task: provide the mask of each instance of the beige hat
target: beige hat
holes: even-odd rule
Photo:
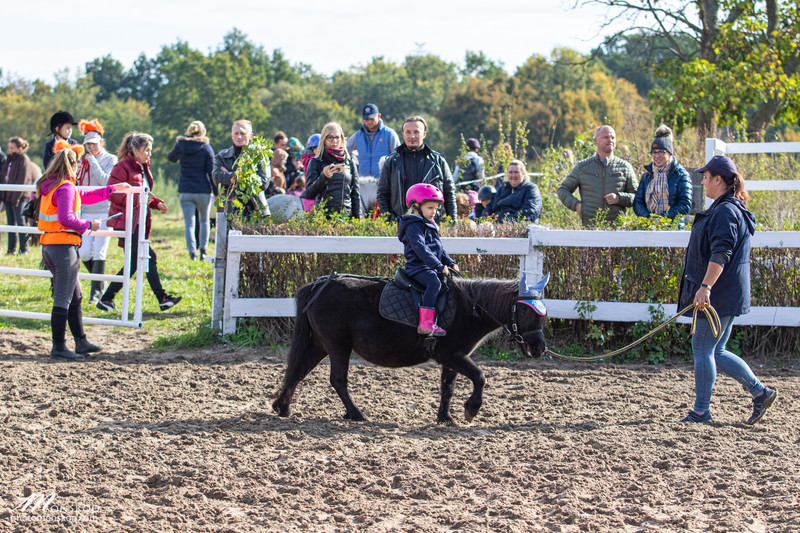
[[[83,140],[84,144],[91,143],[101,143],[102,137],[99,132],[95,131],[88,131],[85,135]]]

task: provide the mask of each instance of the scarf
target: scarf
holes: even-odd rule
[[[659,168],[653,165],[653,177],[647,188],[646,195],[648,210],[652,213],[662,216],[668,212],[669,208],[669,196],[667,175],[671,167],[672,160]]]
[[[325,148],[322,154],[322,161],[325,163],[332,163],[336,164],[344,162],[347,154],[345,148]]]

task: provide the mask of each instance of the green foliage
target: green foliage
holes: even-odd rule
[[[208,57],[196,51],[191,52],[170,62],[161,69],[168,81],[159,92],[153,118],[159,123],[181,131],[193,120],[201,120],[206,124],[210,138],[222,138],[229,133],[233,121],[246,116],[254,125],[254,130],[266,126],[270,115],[258,100],[257,91],[267,83],[264,70],[250,64],[246,57],[236,57],[223,53],[218,53]]]
[[[257,174],[259,169],[269,167],[269,160],[272,156],[272,142],[257,136],[252,138],[248,145],[244,146],[238,160],[234,183],[227,189],[226,196],[236,211],[242,212],[247,205],[257,202],[257,198],[262,189],[261,177]],[[221,194],[217,199],[218,205],[222,205],[223,198]]]
[[[441,150],[451,153],[459,151],[460,147],[453,146],[453,141],[458,140],[459,136],[479,138],[486,135],[497,144],[498,140],[496,133],[501,127],[504,112],[511,107],[512,101],[502,80],[474,78],[467,78],[460,84],[454,86],[446,96],[439,111],[439,115],[446,138]],[[493,173],[495,167],[487,167]]]
[[[679,130],[694,124],[701,133],[714,131],[716,124],[746,128],[749,135],[759,138],[773,121],[793,123],[800,117],[800,72],[800,48],[796,37],[800,32],[800,10],[795,0],[776,0],[772,2],[756,2],[741,0],[728,0],[723,2],[696,3],[700,18],[706,22],[701,26],[688,23],[682,13],[648,6],[631,8],[649,12],[654,18],[665,17],[684,22],[684,34],[674,27],[671,34],[665,34],[663,25],[654,31],[662,38],[672,38],[674,57],[663,60],[656,73],[666,84],[650,91],[651,100],[659,107],[658,118],[673,125]],[[674,38],[687,36],[699,43],[701,47],[678,52]],[[637,4],[612,1],[614,5],[628,9]]]
[[[544,150],[550,145],[569,146],[575,138],[586,130],[604,123],[623,124],[623,111],[635,111],[640,118],[647,117],[648,113],[643,100],[628,81],[616,79],[607,74],[602,64],[595,60],[590,60],[570,49],[555,49],[549,60],[541,56],[533,56],[515,72],[511,93],[514,99],[512,119],[526,121],[531,129],[531,147],[536,150]]]
[[[503,68],[503,62],[492,60],[485,55],[482,51],[478,52],[467,50],[465,54],[464,66],[461,70],[461,75],[465,77],[484,79],[494,79],[496,80],[508,78],[508,75]]]
[[[651,91],[660,91],[666,88],[667,80],[657,77],[655,68],[664,61],[675,57],[675,51],[679,49],[679,55],[696,55],[699,50],[697,42],[686,34],[672,34],[668,36],[644,30],[634,30],[630,32],[616,36],[592,51],[592,55],[600,60],[610,72],[634,84],[639,95],[646,99]]]
[[[487,344],[479,346],[476,350],[475,353],[488,360],[509,362],[523,360],[524,358],[518,350],[510,349],[504,349],[491,345]]]
[[[664,362],[671,357],[679,357],[683,354],[687,355],[691,354],[691,339],[685,326],[673,323],[662,330],[628,352],[619,356],[623,361],[643,360],[650,364],[656,364]],[[650,320],[637,322],[633,326],[630,331],[632,337],[636,339],[643,337],[668,318],[665,314],[663,306],[649,306]]]
[[[246,323],[242,321],[243,323],[238,325],[236,333],[231,334],[223,337],[223,342],[229,343],[237,346],[258,347],[264,344],[269,338],[269,334],[261,328],[255,323]]]
[[[326,122],[337,122],[341,124],[346,135],[358,129],[361,125],[358,116],[350,109],[338,103],[327,94],[324,84],[319,83],[291,84],[285,81],[281,81],[265,89],[261,89],[258,93],[261,104],[267,109],[271,109],[271,116],[269,122],[270,131],[287,131],[290,135],[298,138],[304,143],[311,134],[320,132]]]

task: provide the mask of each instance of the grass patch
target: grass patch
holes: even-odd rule
[[[475,354],[479,355],[484,359],[496,361],[518,361],[524,359],[518,350],[509,351],[489,345],[481,345],[475,350]]]

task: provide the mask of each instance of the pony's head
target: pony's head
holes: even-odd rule
[[[550,273],[546,274],[539,282],[532,286],[527,285],[527,276],[523,273],[519,285],[518,291],[512,313],[512,333],[522,352],[528,357],[539,357],[544,351],[546,347],[543,331],[547,321],[547,315],[546,306],[543,299],[544,290],[549,281]]]

